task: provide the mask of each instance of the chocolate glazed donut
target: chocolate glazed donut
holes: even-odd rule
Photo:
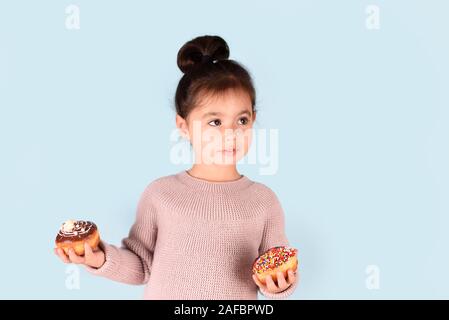
[[[62,248],[67,255],[69,249],[72,248],[76,254],[80,256],[84,255],[84,243],[87,242],[93,249],[97,248],[100,241],[99,233],[97,227],[94,223],[90,221],[74,220],[69,220],[63,223],[56,237],[55,243],[58,248]]]

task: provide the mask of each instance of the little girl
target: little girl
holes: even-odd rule
[[[240,63],[228,59],[230,53],[226,42],[219,36],[200,36],[186,43],[178,52],[177,61],[178,66],[184,74],[178,85],[175,98],[176,110],[176,124],[182,136],[189,140],[195,155],[195,162],[191,169],[157,179],[150,183],[142,193],[137,207],[136,220],[120,248],[102,241],[96,251],[86,245],[84,256],[78,256],[72,251],[67,255],[60,249],[54,251],[64,262],[83,264],[89,272],[117,281],[130,284],[146,284],[144,299],[257,299],[258,288],[265,297],[273,299],[284,299],[293,292],[298,282],[298,276],[294,270],[289,270],[287,278],[280,272],[275,279],[268,277],[266,284],[262,284],[252,273],[252,263],[261,253],[274,246],[289,245],[284,228],[284,213],[276,194],[268,187],[238,173],[235,165],[248,151],[251,142],[252,126],[255,119],[255,90],[249,73]]]

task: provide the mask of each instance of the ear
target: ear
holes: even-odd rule
[[[177,114],[176,115],[176,125],[179,130],[179,134],[182,135],[180,136],[189,140],[190,140],[190,138],[187,121],[183,118]]]

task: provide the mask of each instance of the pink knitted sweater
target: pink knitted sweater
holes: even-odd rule
[[[257,299],[258,287],[252,279],[252,262],[262,253],[269,248],[280,245],[289,245],[284,228],[284,213],[275,193],[262,183],[254,182],[244,175],[236,181],[212,182],[191,176],[186,170],[179,173],[159,178],[149,184],[141,195],[137,208],[136,219],[127,237],[123,239],[120,247],[101,242],[106,258],[104,265],[98,269],[87,267],[88,272],[128,284],[146,284],[143,299]],[[288,297],[294,290],[298,281],[282,292],[274,294],[261,290],[262,294],[271,299],[282,299]]]

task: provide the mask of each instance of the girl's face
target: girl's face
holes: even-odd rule
[[[255,120],[255,112],[253,112],[250,97],[243,90],[228,90],[224,94],[217,96],[208,96],[201,100],[201,104],[193,109],[185,120],[178,115],[176,118],[177,126],[180,130],[182,135],[189,139],[195,153],[195,159],[196,163],[206,164],[233,165],[246,155],[250,146],[252,137],[252,127]]]

